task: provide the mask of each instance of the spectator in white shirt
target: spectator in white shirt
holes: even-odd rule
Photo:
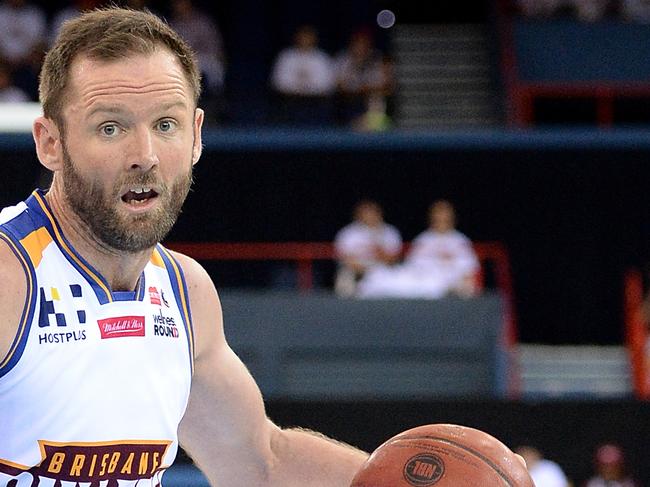
[[[353,222],[339,230],[335,238],[335,248],[339,264],[335,286],[335,291],[342,296],[351,296],[355,291],[357,282],[370,269],[377,266],[391,265],[399,259],[402,246],[402,239],[399,231],[393,226],[384,222],[382,210],[378,203],[368,200],[360,201],[355,207]]]
[[[436,299],[450,294],[454,294],[466,297],[474,295],[477,291],[475,275],[479,268],[479,262],[470,240],[455,228],[455,209],[447,200],[438,200],[432,204],[429,210],[429,228],[417,236],[413,241],[403,264],[390,269],[379,268],[367,273],[358,286],[358,297],[371,298],[391,297]]]
[[[33,51],[44,46],[46,31],[46,17],[41,8],[30,4],[25,0],[4,0],[0,5],[0,57],[12,67],[16,67],[28,61]]]
[[[599,446],[596,450],[594,456],[594,475],[585,483],[585,487],[640,487],[640,485],[628,472],[622,447],[616,444],[608,443]]]
[[[279,54],[274,64],[271,81],[273,87],[277,92],[287,95],[310,96],[327,96],[333,93],[335,86],[334,74],[332,61],[329,55],[318,47],[318,34],[313,26],[306,25],[300,27],[295,34],[293,45],[282,50]]]
[[[534,481],[535,487],[568,487],[571,485],[559,464],[543,457],[542,453],[537,448],[525,445],[517,448],[515,452],[524,458],[531,477]]]

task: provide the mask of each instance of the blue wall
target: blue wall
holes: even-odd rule
[[[550,21],[517,19],[514,23],[514,36],[519,76],[522,80],[531,81],[575,82],[579,81],[646,82],[650,79],[650,25],[633,24],[611,21],[591,23],[568,20],[558,20]]]

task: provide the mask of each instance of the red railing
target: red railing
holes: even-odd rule
[[[625,83],[597,82],[584,83],[574,82],[570,83],[554,82],[534,83],[519,81],[512,84],[510,91],[511,106],[513,111],[511,118],[516,125],[523,126],[533,125],[535,121],[534,100],[542,98],[576,98],[593,99],[596,107],[596,123],[602,127],[611,127],[614,123],[614,103],[616,99],[625,98],[650,98],[650,86],[646,83]]]
[[[165,245],[169,248],[190,256],[198,260],[282,260],[293,261],[297,264],[298,287],[302,292],[313,289],[313,266],[315,260],[333,260],[335,256],[333,245],[328,242],[304,242],[260,243],[228,243],[206,242],[173,242]]]
[[[632,99],[636,98],[645,99],[650,98],[650,84],[645,81],[590,81],[586,82],[574,81],[567,82],[557,81],[530,82],[522,79],[519,74],[514,35],[513,19],[517,10],[511,0],[498,0],[496,14],[501,55],[500,60],[501,70],[507,97],[507,116],[509,125],[523,127],[533,125],[535,121],[535,110],[534,103],[536,99],[554,99],[571,98],[594,99],[596,109],[595,120],[600,127],[611,127],[614,123],[614,101],[623,98]]]
[[[289,242],[275,243],[257,242],[235,243],[205,242],[170,242],[165,245],[171,249],[182,253],[199,260],[279,260],[292,261],[296,264],[298,287],[301,292],[308,292],[314,287],[313,272],[314,262],[320,260],[335,260],[334,245],[330,242]],[[495,285],[502,295],[504,302],[504,332],[502,336],[504,348],[511,354],[518,339],[517,323],[515,314],[513,282],[508,252],[500,242],[478,242],[473,245],[481,264],[481,269],[477,277],[479,284],[483,286],[488,263],[490,263]],[[519,393],[519,372],[516,368],[517,360],[511,360],[512,365],[509,369],[509,394],[514,397]]]
[[[632,379],[635,395],[640,399],[646,400],[650,399],[650,377],[648,373],[650,366],[646,352],[646,342],[648,338],[648,333],[643,312],[644,288],[641,273],[636,270],[626,272],[624,286],[624,304],[625,336],[626,344],[630,354],[630,362],[632,374]]]

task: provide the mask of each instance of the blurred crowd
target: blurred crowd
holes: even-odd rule
[[[389,127],[395,83],[392,63],[389,57],[375,46],[372,31],[363,25],[350,34],[349,44],[333,55],[320,48],[318,30],[312,25],[302,25],[295,32],[292,44],[282,49],[274,59],[268,81],[268,89],[275,102],[271,121],[277,124],[306,125],[344,125],[360,130],[382,130]],[[0,5],[0,102],[38,101],[38,75],[44,54],[65,21],[74,17],[82,11],[102,6],[108,2],[100,0],[75,0],[66,7],[48,15],[40,6],[28,0],[1,0]],[[172,27],[182,35],[196,53],[203,76],[203,93],[201,105],[205,110],[207,122],[218,123],[227,119],[227,106],[225,94],[227,55],[220,29],[213,15],[201,9],[191,0],[169,0],[166,12],[160,13],[150,7],[148,0],[126,0],[119,3],[134,9],[148,8],[166,19]]]
[[[595,22],[606,18],[619,19],[630,22],[645,23],[650,23],[650,1],[646,0],[516,0],[519,11],[526,16],[537,18],[543,18],[563,16],[571,16],[585,22]]]
[[[395,86],[392,63],[389,57],[381,52],[374,46],[371,32],[367,29],[360,29],[352,34],[348,45],[333,58],[319,46],[318,33],[313,25],[302,25],[295,32],[293,44],[280,52],[273,65],[271,84],[276,96],[278,118],[277,122],[303,125],[336,123],[352,126],[361,130],[382,130],[390,124],[388,112]]]
[[[64,22],[77,16],[82,11],[100,7],[108,3],[100,0],[74,0],[67,6],[48,16],[41,7],[27,0],[1,0],[0,5],[0,101],[5,102],[38,101],[38,75],[45,52],[55,39]],[[196,8],[191,0],[170,0],[168,21],[187,41],[195,51],[203,76],[204,101],[212,108],[213,101],[221,96],[224,84],[225,58],[222,39],[219,28],[210,15]],[[125,6],[136,9],[150,8],[146,0],[127,0],[121,3]]]
[[[536,446],[524,445],[516,448],[516,452],[523,457],[536,487],[641,487],[641,483],[636,480],[628,468],[623,448],[619,445],[614,443],[603,443],[594,449],[592,463],[592,470],[589,476],[583,483],[575,485],[567,476],[559,463],[546,457]]]
[[[407,249],[403,249],[402,237],[398,229],[384,221],[382,208],[377,202],[369,200],[360,201],[354,209],[352,222],[340,230],[335,237],[335,248],[339,264],[334,290],[342,297],[377,298],[418,298],[435,299],[450,295],[465,297],[474,296],[479,290],[478,276],[480,269],[479,261],[469,238],[456,229],[456,211],[451,202],[441,199],[430,204],[427,217],[427,227],[413,239]]]

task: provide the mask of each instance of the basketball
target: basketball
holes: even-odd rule
[[[451,424],[430,424],[410,429],[391,438],[376,449],[357,473],[350,487],[535,487],[530,477],[524,464],[510,449],[494,437],[477,429]]]

